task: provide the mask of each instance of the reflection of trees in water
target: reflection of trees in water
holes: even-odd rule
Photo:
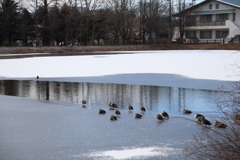
[[[119,84],[86,83],[58,82],[32,81],[20,81],[6,80],[4,81],[0,81],[0,94],[6,95],[10,95],[33,98],[37,99],[57,101],[74,103],[81,104],[81,102],[84,98],[86,100],[88,105],[108,106],[108,102],[113,102],[117,104],[120,108],[126,108],[130,104],[137,110],[142,106],[146,107],[147,109],[164,111],[181,111],[184,109],[190,109],[198,111],[204,107],[209,106],[209,99],[218,97],[222,91],[199,90],[182,88],[139,85]]]

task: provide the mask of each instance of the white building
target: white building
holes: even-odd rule
[[[185,10],[176,14],[175,16],[184,15],[186,23],[185,22],[184,37],[182,38],[186,39],[186,42],[191,42],[190,37],[196,37],[200,39],[199,43],[203,42],[202,43],[218,41],[219,42],[224,39],[224,43],[233,42],[235,43],[240,42],[240,0],[206,0]],[[176,33],[175,37],[180,33]]]

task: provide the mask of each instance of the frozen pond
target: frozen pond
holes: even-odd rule
[[[115,159],[183,159],[182,151],[186,143],[190,142],[194,134],[209,131],[198,124],[188,120],[196,121],[193,116],[196,112],[204,114],[209,120],[213,121],[216,114],[212,100],[223,99],[227,89],[231,89],[231,82],[239,80],[238,71],[233,64],[238,64],[240,51],[209,51],[199,50],[197,51],[156,51],[128,52],[136,54],[112,55],[110,51],[108,55],[55,57],[44,57],[13,59],[0,59],[0,99],[1,103],[0,110],[0,159],[22,159],[26,160],[59,159],[92,159],[96,160]],[[110,121],[109,116],[114,114],[106,105],[111,101],[117,103],[122,114],[117,121]],[[170,113],[170,119],[159,123],[154,116],[164,110]],[[134,119],[133,114],[140,113],[139,106],[145,106],[147,110],[142,119]],[[184,115],[180,112],[184,109],[189,109],[194,112],[189,115]],[[125,107],[129,104],[133,105],[135,111],[129,112]],[[99,108],[107,110],[105,116],[97,113]],[[80,104],[82,99],[87,99],[86,109]],[[226,89],[218,89],[223,85]],[[40,79],[36,80],[38,74]]]

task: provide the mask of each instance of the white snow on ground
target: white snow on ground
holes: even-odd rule
[[[76,77],[97,76],[121,74],[143,73],[174,74],[196,79],[208,79],[212,80],[235,81],[239,78],[234,71],[232,64],[239,63],[240,51],[232,50],[179,50],[169,51],[134,51],[122,52],[125,53],[136,53],[134,54],[110,54],[114,52],[109,52],[109,55],[74,56],[56,57],[40,57],[16,59],[0,59],[0,77],[17,78],[35,77],[38,75],[41,77]]]

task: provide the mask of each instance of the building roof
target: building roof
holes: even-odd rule
[[[229,5],[230,5],[240,8],[240,0],[215,0]]]
[[[198,4],[186,9],[187,10],[184,10],[178,13],[173,15],[174,17],[178,17],[179,16],[184,15],[189,12],[190,12],[196,8],[197,8],[206,4],[210,2],[214,1],[226,4],[227,5],[234,6],[232,7],[240,8],[240,0],[206,0],[200,3],[198,3]]]

